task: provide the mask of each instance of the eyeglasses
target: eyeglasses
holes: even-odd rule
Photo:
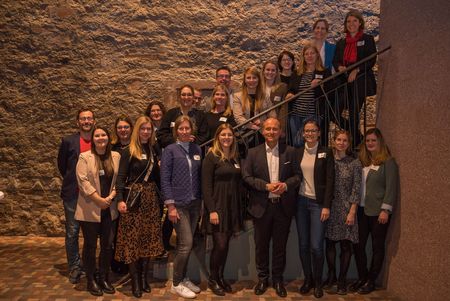
[[[220,74],[215,77],[217,78],[228,79],[232,76],[224,74]]]
[[[317,129],[307,129],[309,130],[304,130],[304,134],[305,133],[309,134],[316,133],[319,131]]]
[[[93,121],[93,117],[79,117],[79,121]]]
[[[130,126],[129,125],[125,125],[123,126],[117,126],[117,129],[119,130],[126,129],[124,130],[130,129]]]

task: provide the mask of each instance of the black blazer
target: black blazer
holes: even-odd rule
[[[68,136],[62,138],[62,141],[58,152],[57,163],[59,171],[63,179],[60,197],[65,201],[77,200],[78,196],[78,185],[76,175],[76,167],[80,153],[80,135],[81,134],[78,133]]]
[[[314,169],[314,185],[316,197],[316,202],[327,208],[331,208],[331,203],[334,198],[334,188],[335,168],[334,157],[331,149],[325,147],[319,146],[316,155]],[[300,154],[300,165],[303,158],[305,147],[301,147],[299,150]],[[322,155],[325,153],[327,155]]]
[[[250,198],[248,211],[253,217],[258,218],[262,217],[267,206],[269,193],[266,189],[266,184],[270,183],[270,177],[268,167],[266,151],[266,143],[250,149],[247,158],[244,160],[242,173],[244,181],[247,183],[250,189]],[[296,200],[298,193],[298,187],[300,183],[300,167],[298,159],[299,158],[297,149],[283,144],[279,144],[279,181],[287,184],[287,191],[281,195],[281,204],[286,215],[290,217],[294,215],[296,211]]]
[[[372,69],[376,62],[376,57],[359,66],[360,72],[359,70],[358,76],[356,82],[358,86],[358,91],[359,95],[364,95],[365,85],[367,85],[367,96],[371,96],[376,94],[376,82],[374,74]],[[357,62],[377,52],[375,41],[373,36],[367,34],[363,34],[361,38],[357,43]],[[337,42],[336,47],[335,55],[333,61],[333,66],[337,72],[339,66],[344,66],[343,60],[344,58],[344,52],[346,43],[344,38],[343,38]],[[347,81],[347,77],[345,74],[339,77],[339,82],[343,83]]]

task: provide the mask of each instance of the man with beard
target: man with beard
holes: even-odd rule
[[[79,132],[63,138],[59,149],[57,161],[58,168],[63,180],[61,192],[61,197],[63,201],[65,216],[65,244],[69,270],[69,281],[73,284],[78,283],[83,273],[80,260],[78,239],[80,227],[79,223],[75,218],[75,212],[77,204],[78,192],[78,186],[76,176],[76,166],[78,159],[80,153],[90,150],[91,146],[91,134],[95,124],[95,120],[94,113],[88,109],[82,109],[77,112],[76,120]]]

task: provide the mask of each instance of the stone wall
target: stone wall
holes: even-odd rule
[[[88,106],[96,112],[98,123],[111,125],[115,116],[124,111],[135,117],[143,111],[149,99],[163,99],[169,106],[173,105],[175,87],[187,82],[203,87],[211,87],[215,68],[226,63],[235,71],[234,80],[239,83],[243,69],[276,56],[283,48],[298,53],[301,45],[310,35],[313,20],[325,16],[331,23],[331,40],[341,37],[343,18],[350,7],[364,11],[368,32],[378,36],[379,0],[312,1],[206,0],[177,1],[171,0],[89,1],[5,0],[0,3],[0,176],[0,189],[7,195],[0,202],[0,235],[62,235],[64,218],[59,192],[61,180],[56,168],[56,156],[61,137],[75,131],[75,113],[78,108]]]

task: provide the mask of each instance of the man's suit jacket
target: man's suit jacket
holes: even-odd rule
[[[76,176],[76,166],[80,152],[80,135],[81,134],[77,133],[72,135],[64,137],[62,139],[58,154],[57,161],[58,168],[60,173],[63,178],[60,197],[64,200],[63,201],[69,202],[77,199],[78,195],[78,186]]]
[[[383,209],[387,209],[392,212],[392,207],[398,196],[399,178],[399,174],[398,167],[394,159],[390,158],[380,165],[379,165],[377,170],[373,169],[370,169],[366,179],[366,185],[365,204],[364,211],[367,216],[378,216],[382,208]]]
[[[250,198],[248,211],[253,217],[258,218],[262,217],[268,204],[269,193],[266,189],[266,184],[270,183],[270,177],[268,167],[266,151],[266,144],[264,143],[254,148],[250,149],[247,157],[244,161],[243,168],[243,179],[250,187]],[[284,144],[279,144],[279,181],[287,184],[287,191],[281,195],[281,204],[284,211],[287,216],[293,216],[296,211],[296,200],[298,193],[298,187],[300,183],[300,169],[298,152],[296,149]]]
[[[319,145],[317,150],[314,167],[314,185],[316,197],[316,202],[326,208],[331,208],[331,203],[334,198],[335,169],[335,165],[333,153],[330,148],[323,147]],[[301,147],[299,150],[300,154],[300,165],[303,158],[305,148]]]
[[[99,171],[96,162],[95,156],[91,151],[87,151],[80,154],[78,162],[76,166],[76,174],[79,188],[79,192],[75,214],[75,219],[81,221],[94,222],[101,223],[101,209],[89,196],[95,192],[101,195],[101,189]],[[114,172],[111,184],[110,193],[114,190],[118,172],[120,159],[120,153],[113,151],[111,154],[114,166]],[[118,217],[117,202],[113,200],[109,208],[111,213],[112,220],[114,220]]]

